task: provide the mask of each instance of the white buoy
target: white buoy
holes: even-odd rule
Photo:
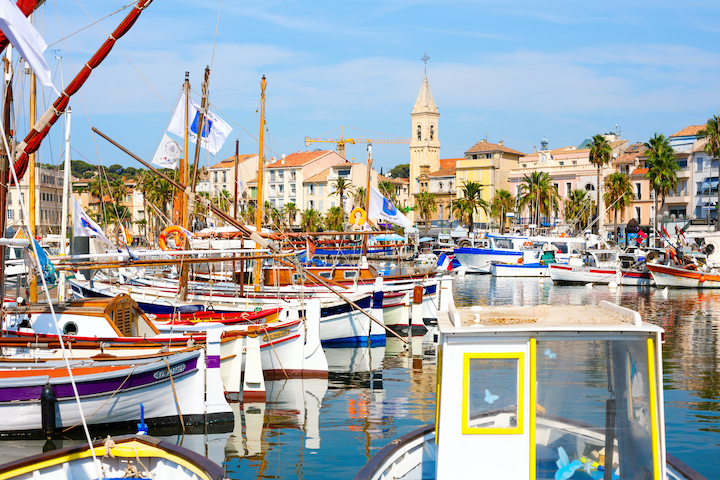
[[[611,289],[617,289],[618,285],[616,282],[612,281],[608,283],[608,288]]]
[[[593,284],[592,283],[588,283],[584,285],[586,286],[584,287],[589,288],[593,288]]]

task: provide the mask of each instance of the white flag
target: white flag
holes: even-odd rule
[[[412,226],[412,223],[387,199],[374,187],[370,186],[369,197],[369,208],[368,217],[380,219],[393,224],[398,225],[404,228],[408,228]]]
[[[102,230],[97,223],[92,220],[82,208],[73,196],[73,237],[95,237],[102,241],[112,248],[116,248],[114,244],[103,234]]]
[[[181,146],[174,140],[165,134],[151,163],[164,168],[176,169],[178,165],[178,161],[182,150]]]
[[[20,54],[30,65],[34,71],[39,82],[46,87],[51,87],[59,96],[59,93],[52,82],[50,69],[43,56],[43,52],[47,49],[47,44],[20,9],[11,0],[0,0],[0,29]]]
[[[228,136],[232,131],[231,127],[219,117],[207,109],[203,122],[203,128],[201,146],[214,155],[221,149],[223,144]],[[184,125],[185,117],[185,94],[183,93],[177,105],[171,121],[168,127],[169,132],[179,136],[183,137],[185,133]],[[198,127],[201,106],[190,97],[190,105],[188,119],[189,124],[188,137],[189,142],[197,143]]]

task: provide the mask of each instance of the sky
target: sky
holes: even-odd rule
[[[105,165],[141,166],[89,130],[94,126],[142,158],[151,159],[171,118],[187,70],[198,102],[205,67],[210,65],[209,96],[213,110],[234,128],[217,158],[201,151],[200,163],[209,166],[234,154],[236,138],[241,154],[258,152],[258,112],[261,77],[266,75],[266,153],[269,157],[317,148],[332,149],[333,143],[304,145],[304,137],[338,138],[344,124],[347,137],[382,139],[409,138],[412,132],[410,114],[423,79],[425,65],[421,58],[427,52],[427,78],[440,114],[438,133],[442,158],[457,158],[483,138],[530,154],[546,135],[551,149],[574,145],[598,133],[618,132],[631,143],[647,141],[656,132],[668,136],[689,125],[703,124],[720,109],[720,1],[615,1],[593,2],[561,1],[447,1],[375,0],[354,2],[257,0],[154,0],[72,101],[72,159]],[[105,0],[101,2],[47,0],[33,20],[49,46],[45,54],[56,85],[67,84],[125,16],[129,8],[101,20],[125,5],[124,1]],[[386,170],[409,161],[409,146],[377,143],[373,148],[374,166]],[[27,77],[16,72],[16,129],[20,137],[27,132]],[[42,145],[40,162],[58,164],[63,154],[61,121]],[[367,157],[365,145],[349,145],[345,157],[364,161]],[[45,88],[39,101],[41,114],[56,98]]]

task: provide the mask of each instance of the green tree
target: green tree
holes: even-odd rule
[[[290,226],[294,225],[295,221],[295,217],[298,211],[295,203],[290,202],[286,204],[283,208],[283,212],[287,217],[288,221],[288,225]]]
[[[328,230],[333,231],[342,231],[345,219],[344,214],[341,207],[337,206],[335,207],[331,207],[326,214],[324,220],[324,224]]]
[[[597,231],[600,215],[600,185],[601,169],[612,160],[612,150],[606,138],[602,134],[597,134],[592,139],[590,146],[589,160],[591,164],[597,167],[597,179],[596,186],[597,190],[596,217],[597,220],[593,229]]]
[[[662,197],[661,207],[668,193],[676,188],[678,180],[677,173],[680,169],[674,157],[674,153],[669,141],[664,135],[655,133],[654,137],[645,143],[647,160],[646,160],[648,171],[645,176],[650,181],[650,185],[655,194],[655,217],[659,214],[658,205],[659,197]],[[652,224],[657,225],[657,218],[654,218]]]
[[[451,210],[454,217],[462,224],[469,227],[470,221],[470,209],[466,198],[459,198],[452,201],[451,206]]]
[[[401,164],[396,166],[388,172],[394,178],[409,178],[409,163],[407,164]]]
[[[472,232],[474,227],[474,214],[481,210],[487,215],[489,211],[490,206],[488,202],[482,198],[482,185],[478,182],[466,181],[462,188],[463,196],[465,200],[464,204],[469,218],[469,231]]]
[[[530,213],[532,223],[539,224],[542,216],[550,217],[552,213],[558,209],[559,201],[559,195],[556,188],[552,183],[552,179],[547,172],[532,172],[530,175],[526,174],[520,186],[520,191],[518,201],[518,206],[521,210],[527,207]]]
[[[515,198],[509,191],[502,189],[496,191],[495,195],[492,200],[490,206],[491,216],[496,219],[500,225],[500,233],[505,234],[506,214],[514,211],[515,205]]]
[[[633,187],[629,175],[619,172],[608,175],[605,179],[605,192],[603,196],[605,204],[612,208],[614,215],[614,220],[615,242],[619,243],[617,224],[617,215],[619,211],[624,211],[626,207],[632,204],[634,197]]]
[[[320,214],[317,210],[311,209],[305,209],[301,214],[301,227],[303,231],[308,232],[316,232],[322,225],[322,218]]]
[[[707,139],[707,143],[703,147],[704,151],[717,159],[720,159],[720,116],[713,116],[708,120],[704,129],[700,130],[697,134],[699,138]],[[716,219],[715,228],[716,231],[720,230],[720,215]],[[720,208],[720,188],[718,188],[718,208]]]
[[[213,199],[213,203],[223,212],[228,214],[230,207],[233,202],[232,196],[229,191],[223,189],[219,191],[217,196]]]
[[[583,189],[576,189],[571,191],[568,197],[565,201],[565,220],[568,224],[573,223],[575,234],[585,229],[590,223],[595,209],[595,205],[587,190]]]
[[[426,234],[430,226],[430,216],[432,213],[437,211],[436,198],[434,194],[427,192],[420,192],[415,198],[415,207],[417,212],[424,219]]]

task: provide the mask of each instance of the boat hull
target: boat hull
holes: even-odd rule
[[[714,289],[720,288],[720,275],[694,270],[690,270],[678,267],[654,264],[648,264],[648,269],[651,273],[655,281],[656,286],[662,288],[666,287],[675,288],[691,288]]]
[[[499,277],[544,277],[548,276],[548,265],[532,264],[509,264],[493,263],[491,269],[492,276]]]
[[[513,250],[501,251],[497,250],[473,248],[459,248],[454,250],[454,254],[462,266],[466,267],[468,273],[480,273],[491,274],[492,262],[515,263],[523,256],[522,252]]]
[[[618,281],[618,270],[614,269],[586,267],[582,266],[573,266],[562,264],[553,264],[549,266],[549,275],[553,282],[562,285],[577,285],[590,283],[599,284],[607,284]]]

